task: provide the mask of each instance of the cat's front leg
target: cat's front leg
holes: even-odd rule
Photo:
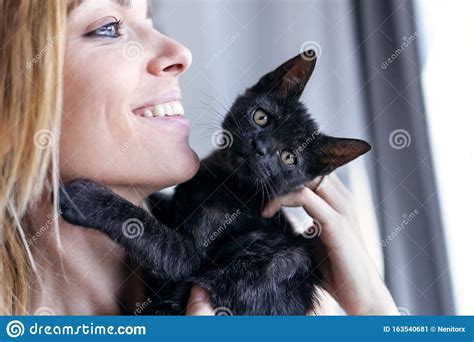
[[[68,222],[72,224],[84,227],[97,229],[102,231],[108,227],[108,222],[120,213],[125,214],[124,210],[130,210],[129,203],[123,200],[108,188],[92,181],[85,179],[77,179],[66,184],[60,188],[60,207],[62,217]]]
[[[105,187],[90,180],[80,179],[68,183],[61,188],[60,204],[62,217],[71,224],[96,229],[106,234],[124,248],[128,254],[140,262],[152,273],[158,275],[162,278],[176,280],[185,279],[195,272],[200,265],[202,256],[200,252],[196,250],[193,237],[184,231],[180,233],[174,229],[168,227],[159,221],[142,208],[137,206]]]
[[[160,221],[167,225],[167,226],[172,227],[174,218],[173,210],[174,212],[173,203],[173,199],[172,195],[161,192],[155,192],[146,198],[146,202],[152,215]]]

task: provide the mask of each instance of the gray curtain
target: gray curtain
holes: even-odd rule
[[[424,315],[441,315],[454,314],[454,305],[440,210],[433,169],[427,123],[420,81],[422,67],[419,56],[418,46],[423,37],[422,28],[418,27],[412,1],[400,0],[362,0],[355,1],[359,51],[363,73],[365,108],[367,126],[374,146],[372,175],[378,219],[383,243],[386,281],[398,304],[411,314]]]
[[[454,310],[436,190],[431,165],[428,136],[419,80],[420,68],[416,47],[421,37],[411,38],[416,30],[411,3],[406,1],[354,0],[247,0],[222,1],[214,0],[154,0],[155,24],[159,29],[190,48],[194,57],[193,66],[181,79],[185,109],[193,124],[191,143],[200,156],[205,156],[212,148],[210,123],[217,124],[222,120],[216,113],[224,114],[237,94],[253,83],[263,74],[299,52],[303,46],[317,48],[320,55],[315,72],[304,93],[303,100],[326,132],[334,135],[367,139],[374,145],[374,152],[348,167],[342,168],[339,173],[347,185],[354,189],[369,177],[373,200],[365,198],[359,204],[366,208],[367,216],[376,214],[382,243],[377,243],[371,249],[384,252],[383,264],[387,283],[403,313],[416,314],[451,314]],[[409,44],[394,60],[381,66],[404,42]],[[408,147],[403,146],[407,138],[411,140]]]

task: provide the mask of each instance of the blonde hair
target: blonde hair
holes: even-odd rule
[[[0,0],[0,89],[3,93],[0,97],[0,167],[1,171],[0,222],[0,315],[26,314],[28,305],[28,284],[35,270],[35,265],[28,245],[26,223],[29,213],[43,194],[52,195],[52,209],[57,219],[57,205],[59,179],[58,154],[60,119],[62,107],[62,80],[67,10],[68,2],[61,0],[32,1],[28,0]],[[55,228],[58,239],[59,227],[55,218]]]

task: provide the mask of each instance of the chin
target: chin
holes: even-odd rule
[[[175,151],[175,157],[172,163],[167,167],[169,178],[167,181],[167,187],[183,183],[189,180],[195,176],[199,169],[200,165],[200,161],[198,156],[194,150],[189,147],[189,145],[181,151]]]
[[[181,172],[176,172],[182,174],[181,181],[176,184],[181,183],[186,181],[194,177],[198,171],[200,166],[200,160],[198,156],[194,150],[189,147],[189,148],[186,154],[186,158],[184,158],[178,163],[180,171]]]
[[[133,184],[137,187],[141,187],[145,192],[150,194],[157,191],[176,185],[183,183],[192,178],[199,171],[200,161],[196,153],[188,146],[181,146],[172,150],[172,155],[170,154],[155,156],[147,160],[142,162],[141,166],[137,168],[139,174],[132,175],[126,180]],[[167,161],[157,165],[157,160]]]

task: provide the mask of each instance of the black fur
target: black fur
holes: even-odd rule
[[[88,180],[76,180],[64,185],[61,197],[62,216],[73,224],[98,229],[122,246],[149,271],[152,303],[145,309],[148,314],[184,314],[191,285],[199,284],[209,292],[212,306],[223,314],[246,315],[304,315],[317,304],[315,289],[321,285],[321,276],[314,256],[312,239],[294,234],[292,226],[281,210],[271,218],[262,218],[260,213],[269,198],[288,193],[319,175],[325,175],[369,150],[371,146],[360,140],[329,137],[319,132],[318,127],[299,98],[314,69],[316,57],[312,50],[293,58],[263,77],[236,100],[223,122],[222,127],[233,141],[227,148],[219,148],[202,161],[198,173],[190,180],[177,186],[171,199],[160,193],[154,194],[147,200],[154,215],[132,204],[103,186]],[[294,165],[283,164],[281,157],[285,150],[291,152],[296,161]],[[257,109],[266,112],[267,123],[261,120],[255,121],[253,116]],[[131,235],[136,227],[140,234]]]

